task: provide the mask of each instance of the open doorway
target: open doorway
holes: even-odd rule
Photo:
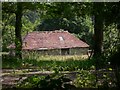
[[[69,48],[65,49],[61,49],[61,55],[69,55]]]

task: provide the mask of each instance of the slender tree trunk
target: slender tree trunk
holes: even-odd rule
[[[97,74],[100,64],[99,65],[100,62],[100,57],[102,52],[102,48],[103,34],[103,21],[101,20],[100,19],[101,16],[99,16],[95,15],[95,19],[94,32],[94,52],[93,56],[95,60],[96,74],[96,85],[98,81],[98,72]]]
[[[95,17],[94,33],[94,56],[98,56],[101,55],[102,51],[103,43],[102,44],[103,40],[103,19],[99,17],[102,17],[97,15]]]
[[[15,49],[16,57],[23,59],[22,58],[22,52],[21,54],[22,48],[22,40],[21,35],[22,21],[21,23],[22,19],[21,21],[22,17],[22,3],[18,2],[17,5],[17,10],[15,14],[16,14],[16,18],[15,29],[15,44],[16,48]]]
[[[94,2],[94,7],[96,11],[94,13],[94,17],[95,15],[94,20],[94,52],[93,56],[95,60],[96,74],[96,85],[98,82],[98,72],[97,74],[100,65],[99,63],[100,61],[100,57],[102,52],[103,42],[102,44],[103,40],[103,25],[104,19],[102,15],[103,15],[103,11],[104,7],[103,9],[104,4],[102,3],[100,3]]]
[[[94,3],[94,7],[97,11],[94,12],[94,17],[95,15],[94,22],[94,53],[93,57],[95,58],[96,64],[96,69],[99,65],[99,63],[100,59],[99,61],[102,52],[103,44],[103,32],[104,20],[103,13],[104,7],[103,9],[104,5],[103,3],[96,3],[98,2]]]
[[[98,56],[101,55],[102,51],[103,43],[102,44],[103,40],[103,29],[104,15],[104,3],[100,3],[94,2],[94,7],[96,11],[94,13],[95,18],[94,19],[94,56]]]

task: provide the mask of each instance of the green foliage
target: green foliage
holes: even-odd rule
[[[104,24],[104,43],[103,41],[104,46],[104,50],[103,54],[102,54],[96,58],[93,58],[89,60],[83,60],[81,61],[80,59],[76,60],[72,58],[70,58],[64,61],[64,60],[58,61],[51,58],[48,59],[50,60],[43,60],[43,58],[40,59],[39,57],[33,57],[37,54],[34,54],[28,58],[24,58],[23,60],[8,56],[9,57],[3,56],[3,68],[19,68],[17,67],[24,68],[39,68],[39,69],[44,71],[45,70],[53,71],[60,76],[52,76],[42,77],[34,76],[29,78],[21,85],[19,86],[21,87],[32,88],[30,87],[37,88],[47,88],[59,88],[66,88],[64,83],[65,83],[63,76],[59,75],[60,70],[61,71],[75,71],[80,70],[78,75],[77,78],[74,83],[78,87],[96,87],[95,82],[95,76],[89,71],[82,70],[80,69],[84,69],[88,70],[91,69],[95,69],[94,66],[99,66],[99,68],[104,68],[102,67],[106,66],[108,61],[111,61],[112,64],[119,66],[119,60],[120,52],[117,48],[119,45],[119,30],[118,32],[120,21],[119,23],[120,13],[120,7],[119,3],[45,3],[41,5],[40,3],[31,3],[27,2],[29,3],[22,3],[23,8],[22,25],[22,36],[26,35],[27,32],[35,31],[36,26],[38,30],[43,30],[66,29],[70,32],[75,34],[81,39],[85,41],[91,46],[93,45],[93,40],[92,38],[93,34],[93,30],[99,30],[97,31],[103,30],[103,28],[101,22]],[[7,46],[8,46],[15,41],[15,14],[14,14],[17,10],[17,3],[12,2],[10,3],[3,3],[2,11],[3,21],[2,23],[3,27],[2,26],[3,30],[2,36],[3,40],[2,47],[3,45],[3,51],[6,51]],[[115,87],[115,81],[112,82],[113,77],[108,75],[110,74],[103,74],[102,77],[105,80],[101,83],[100,87],[105,87],[107,88],[111,87]],[[99,32],[97,32],[98,40],[96,40],[96,44],[98,42],[102,42],[102,37]],[[92,19],[90,18],[94,16],[95,14],[97,17],[98,22],[97,26],[96,23],[92,23],[96,17]],[[94,24],[98,28],[93,28]],[[38,23],[40,26],[37,27]],[[41,26],[42,24],[43,26],[42,28]],[[20,35],[19,33],[18,38]],[[95,45],[99,46],[98,44]]]
[[[13,68],[13,69],[21,66],[22,61],[21,61],[18,59],[14,57],[10,57],[7,55],[2,55],[2,61],[3,65],[2,63],[2,68]]]
[[[2,50],[5,51],[9,51],[7,49],[8,45],[12,44],[14,42],[15,38],[15,27],[14,26],[15,22],[14,18],[15,20],[15,15],[13,14],[9,15],[11,14],[4,14],[3,12],[2,17],[3,15],[2,26],[3,24],[2,29],[2,41],[3,39],[2,44]]]
[[[2,25],[3,23],[2,32],[2,36],[3,42],[2,43],[3,51],[8,51],[7,47],[15,42],[15,14],[8,14],[4,13],[2,14],[3,16],[3,20]],[[30,16],[31,17],[36,16],[34,14],[30,14],[30,13],[34,13],[33,12],[28,10],[29,11],[27,11],[23,14],[22,21],[22,32],[21,33],[23,38],[28,32],[34,31],[35,27],[40,23],[40,18],[38,17],[34,18],[34,20],[31,20]],[[32,16],[27,15],[29,14],[31,15]]]
[[[113,71],[114,73],[114,69],[110,68],[112,67],[106,69],[106,71],[103,70],[103,69],[96,71],[95,70],[95,65],[94,67],[95,60],[93,59],[81,61],[75,60],[60,61],[46,60],[40,60],[40,61],[33,59],[25,59],[21,60],[11,57],[13,58],[7,57],[9,58],[4,57],[6,58],[3,58],[3,68],[10,68],[17,69],[19,66],[21,69],[26,68],[33,68],[33,72],[34,70],[47,71],[52,71],[55,73],[51,76],[52,75],[45,77],[44,75],[43,77],[39,76],[35,76],[29,77],[25,80],[23,82],[19,82],[18,87],[19,88],[47,88],[45,87],[53,88],[60,88],[62,85],[62,88],[71,87],[71,85],[65,85],[69,83],[65,83],[64,78],[63,80],[62,74],[59,73],[62,71],[74,71],[78,72],[77,76],[74,81],[73,83],[76,87],[83,88],[94,88],[98,87],[103,88],[108,87],[106,88],[116,87],[116,81]],[[98,73],[97,76],[99,78],[98,81],[100,83],[96,83],[96,77],[95,73],[97,72]],[[23,72],[22,70],[23,74],[24,72],[26,73],[30,71]],[[56,87],[51,87],[54,85]],[[14,73],[17,74],[17,72]]]
[[[23,14],[22,21],[22,34],[21,32],[22,36],[26,36],[25,35],[29,33],[27,32],[30,32],[34,31],[36,27],[41,21],[39,14],[38,16],[39,13],[35,11],[25,10],[27,11]]]
[[[41,5],[40,3],[35,3],[29,2],[31,3],[27,2],[26,3],[22,2],[24,3],[18,2],[11,2],[7,3],[3,3],[2,7],[3,15],[3,19],[6,19],[4,20],[3,20],[4,28],[3,26],[4,30],[4,37],[6,34],[7,39],[7,41],[6,40],[6,38],[4,38],[3,42],[3,46],[4,50],[3,48],[4,52],[8,45],[11,44],[10,42],[7,42],[8,41],[12,41],[12,43],[17,41],[20,41],[18,42],[22,43],[21,31],[23,30],[21,30],[22,26],[22,21],[21,19],[23,15],[23,12],[28,9],[30,10],[34,10],[39,7],[40,9]],[[5,30],[6,30],[6,26],[8,25],[9,27],[7,28],[11,28],[11,23],[12,21],[12,26],[13,26],[12,29],[14,30],[13,28],[15,28],[15,30],[16,31],[13,31],[9,34],[13,33],[13,34],[12,38],[11,38],[8,40],[9,36],[7,34]],[[15,43],[16,47],[16,52],[18,51],[22,51],[21,50],[22,45],[20,43],[20,47],[16,44],[18,43]],[[11,14],[12,15],[14,14],[16,18],[15,17],[13,21],[9,20],[10,18]],[[16,53],[16,56],[22,57],[21,56],[20,52],[19,54]],[[9,18],[7,21],[6,17],[7,17]],[[13,38],[14,35],[15,37],[14,39],[14,36]],[[10,23],[8,23],[9,21]]]
[[[34,75],[36,76],[29,77],[21,82],[18,83],[17,87],[20,88],[35,88],[39,82],[40,80],[45,79],[44,75],[43,77],[38,76]]]
[[[79,70],[79,74],[78,74],[76,79],[74,80],[74,84],[76,87],[85,88],[96,88],[96,78],[94,74],[92,74],[92,72],[85,70]]]
[[[61,29],[68,30],[70,33],[77,34],[78,37],[84,41],[91,45],[93,44],[92,38],[93,34],[93,26],[91,18],[91,16],[85,15],[83,16],[85,17],[80,17],[76,15],[72,15],[74,12],[70,11],[69,12],[71,15],[72,17],[70,18],[65,16],[67,15],[64,15],[68,13],[66,12],[62,14],[64,16],[57,15],[54,13],[52,13],[56,16],[54,17],[50,17],[50,18],[48,17],[47,19],[43,19],[41,23],[42,24],[39,24],[36,28],[36,30],[41,31],[48,30],[48,31],[52,30]],[[52,8],[54,9],[53,10],[55,9],[55,11],[57,7],[56,5],[56,8]],[[70,8],[73,6],[69,7]],[[73,7],[75,8],[74,5]]]
[[[105,27],[104,30],[105,28],[104,33],[105,31],[104,36],[104,41],[103,42],[105,51],[109,51],[110,53],[114,52],[114,50],[119,43],[119,32],[116,26],[116,24],[112,24],[110,25]]]
[[[34,58],[29,59],[31,58],[26,58],[22,60],[16,59],[17,58],[3,56],[3,68],[20,68],[18,67],[23,68],[39,68],[40,70],[47,71],[47,70],[50,71],[72,71],[80,69],[84,68],[82,69],[90,69],[94,62],[93,60],[74,60],[74,58],[69,58],[65,60],[55,60],[54,61],[55,55],[54,58],[52,58],[49,56],[51,59],[47,60],[40,58],[42,59],[38,58],[40,59]],[[57,56],[56,59],[58,58]],[[12,65],[11,63],[12,61]]]
[[[91,7],[91,3],[67,3],[61,2],[63,3],[59,2],[61,3],[53,3],[45,4],[46,11],[44,16],[45,16],[42,21],[36,28],[36,30],[41,31],[48,30],[48,31],[52,30],[61,29],[68,30],[70,33],[77,34],[78,37],[84,41],[91,45],[93,44],[92,38],[93,34],[93,25],[91,17],[88,13],[90,12]]]
[[[97,77],[99,78],[97,83],[96,81],[95,71],[94,73],[94,71],[85,70],[81,69],[82,70],[79,70],[77,74],[75,79],[73,81],[68,78],[67,75],[62,74],[58,73],[54,73],[46,76],[41,76],[37,75],[31,76],[24,80],[20,80],[18,84],[17,83],[17,88],[34,88],[49,89],[47,88],[52,89],[58,90],[61,89],[66,89],[64,90],[75,88],[99,88],[97,87],[102,88],[116,88],[116,82],[114,74],[112,73],[112,69],[111,69],[106,72],[102,71],[103,72],[99,71],[98,70],[98,75]]]
[[[116,86],[116,82],[115,78],[112,77],[116,77],[115,76],[111,74],[112,69],[108,71],[110,72],[108,73],[103,73],[101,79],[101,81],[99,81],[98,86],[100,88],[115,88]]]
[[[43,89],[58,90],[65,89],[65,90],[69,89],[71,89],[69,88],[73,86],[68,83],[68,82],[72,81],[68,78],[62,75],[58,74],[57,75],[55,74],[51,74],[53,75],[43,76],[35,76],[29,77],[23,81],[19,84],[16,86],[19,88],[39,88]]]
[[[119,60],[118,61],[119,55],[119,39],[120,41],[119,36],[119,29],[118,31],[117,26],[114,22],[114,24],[112,24],[103,28],[105,29],[104,32],[104,38],[103,45],[104,49],[103,47],[104,50],[103,55],[104,53],[103,57],[104,55],[104,62],[111,62],[111,60],[113,64],[114,63],[115,64],[116,62],[116,64],[120,62],[118,62]]]

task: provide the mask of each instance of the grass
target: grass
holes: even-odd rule
[[[12,68],[16,69],[29,68],[34,68],[35,70],[35,68],[39,69],[43,71],[51,71],[55,70],[64,71],[72,71],[80,69],[89,69],[92,65],[92,63],[93,65],[92,60],[88,60],[83,58],[84,57],[78,56],[40,56],[40,57],[36,59],[34,58],[25,58],[22,60],[17,59],[12,57],[13,58],[7,57],[9,58],[4,57],[6,58],[3,58],[2,63],[3,61],[2,68]]]
[[[2,60],[3,64],[2,63],[3,68],[12,68],[13,70],[16,69],[20,69],[20,71],[14,72],[13,72],[10,74],[14,76],[15,74],[28,73],[30,72],[29,69],[30,68],[34,69],[32,70],[44,71],[42,72],[47,71],[52,71],[56,73],[57,75],[59,72],[60,71],[79,71],[79,72],[73,84],[77,87],[96,87],[97,84],[95,84],[96,82],[95,83],[96,78],[95,74],[96,70],[94,73],[93,70],[95,70],[94,64],[95,64],[94,60],[92,59],[89,60],[85,57],[84,59],[83,56],[38,56],[40,57],[33,56],[35,57],[31,56],[27,58],[25,58],[22,60],[18,59],[14,57],[10,57],[4,56]],[[113,80],[114,76],[112,76],[112,79],[111,76],[112,74],[108,71],[107,73],[103,71],[98,71],[99,72],[97,77],[99,78],[98,80],[100,81],[100,85],[98,84],[100,87],[105,87],[110,84],[109,83],[109,82],[112,83],[111,85],[117,82]],[[27,68],[28,71],[24,71],[25,69],[22,71],[23,68]],[[111,86],[109,87],[115,87],[115,85]],[[108,75],[111,74],[110,76]],[[111,68],[110,70],[112,70]]]
[[[109,83],[109,82],[113,84],[116,82],[113,78],[114,78],[114,75],[111,79],[111,75],[112,75],[109,71],[106,73],[103,71],[98,71],[98,76],[97,76],[100,83],[96,83],[96,79],[95,72],[97,72],[92,70],[95,70],[94,63],[95,63],[93,59],[90,59],[90,60],[82,58],[78,56],[41,56],[38,58],[35,57],[31,58],[25,58],[22,60],[18,59],[14,57],[8,57],[4,56],[2,61],[3,63],[3,68],[12,68],[13,70],[13,72],[9,73],[5,73],[2,75],[11,75],[16,76],[14,75],[19,75],[27,73],[27,74],[31,72],[30,69],[28,68],[32,68],[31,70],[43,71],[51,71],[55,73],[56,75],[60,74],[59,71],[68,71],[66,72],[72,71],[76,71],[78,72],[75,78],[72,82],[75,86],[75,87],[88,88],[94,88],[98,86],[102,87],[106,87]],[[16,69],[20,69],[19,71],[15,71]],[[30,81],[30,83],[35,83],[32,81]],[[109,87],[115,87],[115,85],[111,86]],[[27,68],[27,70],[26,70],[22,68]],[[108,75],[111,74],[110,76]],[[24,83],[23,85],[25,85]],[[35,79],[36,81],[36,78]]]
[[[54,55],[56,56],[51,55],[47,55],[41,56],[42,55],[37,55],[33,57],[33,56],[30,55],[26,58],[29,59],[27,58],[32,59],[37,59],[38,61],[41,60],[49,60],[47,61],[51,60],[60,61],[73,60],[83,60],[88,58],[88,55],[62,55],[64,56],[60,55]]]

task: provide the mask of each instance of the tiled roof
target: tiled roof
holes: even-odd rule
[[[47,49],[54,49],[59,48],[57,49],[63,48],[67,48],[82,47],[89,47],[89,45],[75,37],[75,36],[71,34],[67,31],[61,31],[55,30],[57,31],[37,31],[31,32],[27,34],[23,41],[23,48],[21,49],[27,49],[31,50],[32,49],[36,50]]]

